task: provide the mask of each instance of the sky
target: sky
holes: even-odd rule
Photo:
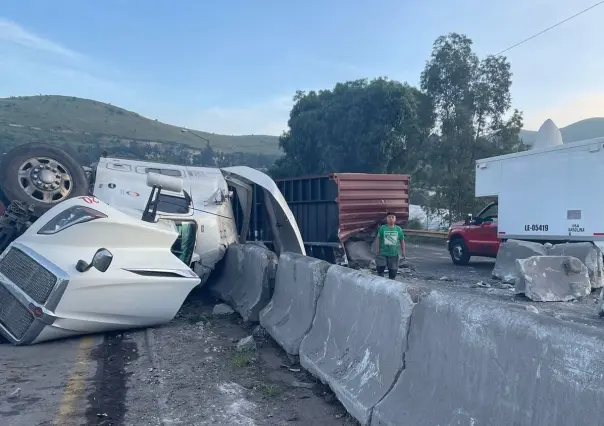
[[[495,54],[593,4],[597,0],[509,0],[505,2],[486,2],[482,0],[372,0],[308,0],[301,2],[270,0],[109,0],[97,1],[67,0],[0,0],[0,97],[45,94],[58,94],[88,98],[110,103],[171,124],[222,134],[279,134],[285,129],[295,90],[331,89],[338,81],[385,76],[416,85],[436,37],[453,31],[472,37],[477,55]],[[536,129],[549,117],[560,127],[594,116],[604,116],[604,4],[506,53],[511,63],[513,75],[513,106],[524,112],[526,129]]]

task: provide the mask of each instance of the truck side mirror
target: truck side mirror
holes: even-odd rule
[[[466,220],[465,219],[465,224],[467,225],[471,224],[473,220],[473,216],[472,214],[468,214]]]
[[[112,253],[108,249],[102,248],[97,251],[93,257],[92,261],[89,263],[83,260],[79,260],[76,265],[76,270],[82,273],[86,272],[93,267],[101,272],[106,272],[111,264],[113,259]]]

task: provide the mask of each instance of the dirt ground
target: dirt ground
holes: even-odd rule
[[[138,359],[130,365],[129,408],[125,424],[134,424],[136,418],[142,424],[156,424],[157,416],[146,413],[141,405],[136,403],[136,390],[146,387],[156,392],[158,416],[163,424],[193,425],[320,425],[329,426],[359,424],[349,416],[330,390],[301,369],[296,360],[290,359],[260,327],[243,323],[239,315],[217,316],[212,314],[213,308],[218,302],[205,292],[199,290],[190,296],[177,316],[170,324],[153,330],[152,342],[138,343]],[[237,342],[250,335],[254,337],[258,349],[249,351],[237,351]]]

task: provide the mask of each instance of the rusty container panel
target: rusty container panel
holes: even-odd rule
[[[398,223],[402,226],[406,225],[409,214],[408,200],[409,182],[409,175],[378,174],[338,173],[334,174],[300,178],[280,179],[276,182],[296,219],[304,242],[309,245],[343,242],[361,230],[369,228],[383,221],[388,210],[396,213]],[[264,212],[260,190],[254,196],[254,204],[249,240],[272,241],[272,235],[270,224]]]
[[[340,173],[329,176],[337,183],[338,193],[339,239],[344,242],[351,236],[365,229],[373,227],[384,220],[387,212],[396,213],[398,225],[406,226],[409,215],[409,175],[393,174],[372,174]]]
[[[360,231],[373,227],[384,221],[387,212],[392,211],[397,215],[397,223],[402,226],[406,225],[409,214],[408,197],[410,176],[397,174],[373,174],[339,173],[335,174],[300,178],[280,179],[276,182],[297,221],[303,240],[307,246],[326,245],[338,245]],[[254,188],[251,222],[247,239],[263,241],[269,243],[273,238],[270,223],[265,211],[262,191]],[[235,216],[240,229],[242,213],[239,205],[235,209]]]

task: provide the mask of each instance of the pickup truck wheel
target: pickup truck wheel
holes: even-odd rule
[[[457,265],[467,265],[471,257],[465,243],[462,239],[458,238],[451,242],[451,246],[450,253],[453,263]]]
[[[89,191],[87,178],[85,172],[78,162],[62,149],[34,143],[19,146],[8,152],[0,164],[0,187],[9,201],[18,200],[33,206],[35,216],[40,216],[59,202],[75,197],[88,195]]]

